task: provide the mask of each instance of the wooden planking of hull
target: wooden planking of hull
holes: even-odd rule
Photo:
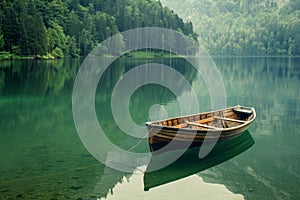
[[[247,130],[256,117],[256,109],[238,105],[230,108],[208,112],[186,116],[178,117],[146,123],[149,135],[149,143],[150,149],[153,154],[176,149],[183,149],[191,147],[201,146],[205,138],[206,143],[212,143],[222,141],[236,136]]]

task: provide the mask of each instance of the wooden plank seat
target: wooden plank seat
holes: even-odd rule
[[[194,123],[201,124],[213,121],[214,118],[212,117],[204,119],[198,121],[192,122]],[[187,126],[188,125],[186,122],[175,126],[172,127],[178,128],[182,128]]]

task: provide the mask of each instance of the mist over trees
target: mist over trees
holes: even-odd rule
[[[195,29],[199,36],[198,40],[201,46],[205,48],[213,55],[259,56],[270,56],[291,56],[300,55],[300,0],[161,0],[162,3],[175,11],[186,20],[193,22]]]
[[[159,1],[153,0],[56,0],[2,0],[0,3],[0,51],[6,51],[18,55],[41,55],[50,54],[56,57],[70,57],[85,56],[98,44],[107,38],[120,32],[134,28],[148,26],[169,28],[183,33],[195,39],[197,38],[191,23],[186,23],[176,14],[168,8],[164,8]]]

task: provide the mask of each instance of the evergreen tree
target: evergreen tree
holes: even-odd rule
[[[21,29],[20,39],[19,43],[21,48],[21,52],[25,55],[43,55],[47,53],[48,47],[48,38],[46,28],[41,18],[40,14],[37,10],[35,4],[31,1],[27,2],[29,3],[25,2],[21,5],[20,18],[20,31]]]

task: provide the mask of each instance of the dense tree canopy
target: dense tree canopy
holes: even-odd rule
[[[191,23],[184,23],[174,12],[167,8],[163,8],[160,2],[155,0],[2,0],[0,3],[0,51],[8,51],[15,54],[22,55],[44,55],[49,52],[56,57],[61,57],[70,56],[74,57],[87,55],[91,50],[95,46],[105,39],[119,32],[133,28],[149,26],[170,28],[179,31],[196,39],[197,35],[193,31],[193,27]]]
[[[199,43],[204,47],[213,55],[248,55],[252,56],[279,55],[300,55],[300,0],[161,0],[163,4],[168,6],[176,11],[182,17],[193,22],[196,31],[199,35]]]

